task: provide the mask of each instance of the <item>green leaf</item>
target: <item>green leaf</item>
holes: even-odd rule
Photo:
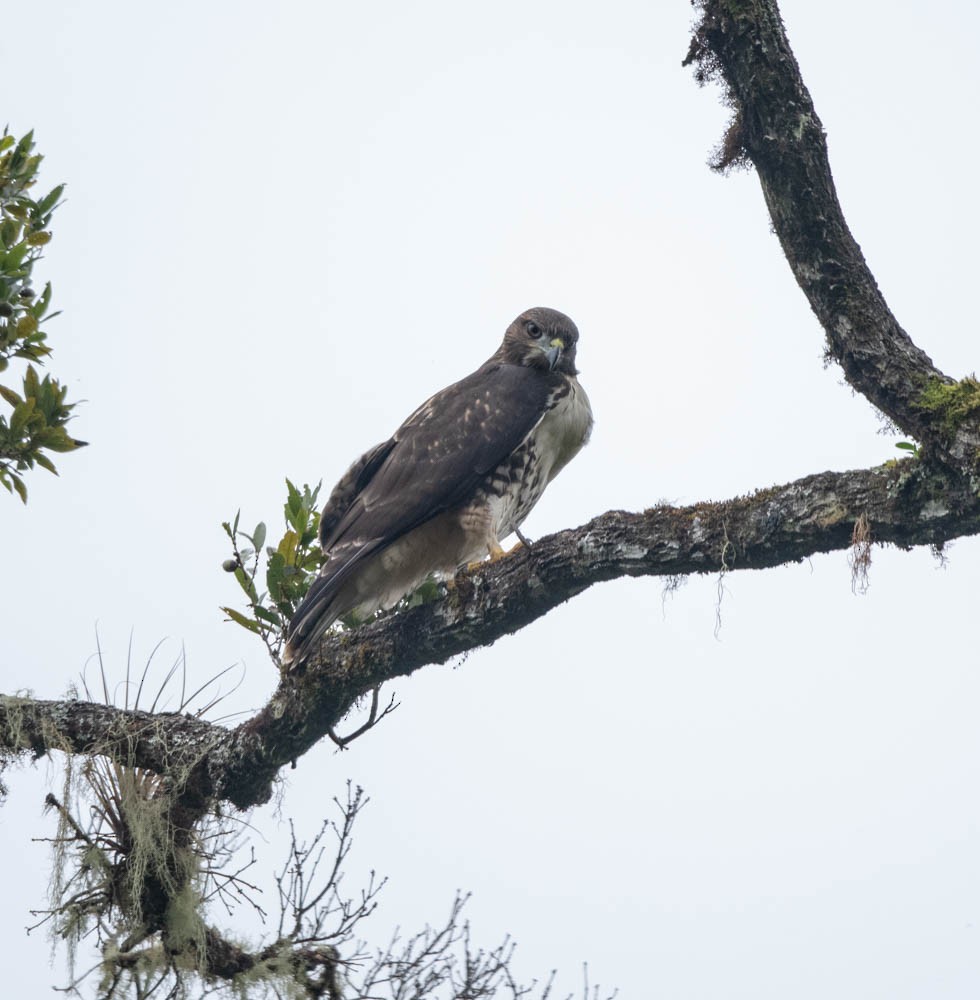
[[[10,432],[12,436],[19,437],[22,433],[34,412],[35,406],[35,398],[29,397],[14,408],[10,418]]]
[[[282,624],[279,617],[274,613],[261,606],[257,605],[252,608],[256,617],[274,626],[278,627]]]
[[[0,227],[0,241],[6,249],[18,242],[20,231],[20,226],[12,219],[5,219]]]
[[[27,501],[27,490],[22,478],[15,473],[11,473],[12,485],[25,505]]]
[[[12,217],[21,222],[26,221],[29,213],[29,209],[27,204],[20,202],[12,202],[4,206],[4,210]]]
[[[309,507],[304,503],[296,513],[292,523],[293,527],[300,537],[305,533],[309,521],[310,513]]]
[[[282,596],[282,580],[285,563],[283,555],[278,552],[274,552],[270,557],[267,565],[266,578],[266,583],[270,595],[274,601],[278,602]]]
[[[14,352],[13,356],[40,362],[43,357],[51,353],[49,348],[41,346],[27,346]]]
[[[304,547],[308,546],[319,537],[319,527],[321,514],[314,509],[311,513],[310,519],[306,529],[302,535],[301,543]]]
[[[284,507],[284,515],[288,524],[300,531],[296,524],[296,517],[302,508],[303,500],[302,496],[293,483],[287,477],[286,481],[288,494],[286,503]]]
[[[277,553],[281,554],[286,564],[295,564],[296,558],[298,536],[293,530],[287,530],[280,542],[277,548]]]
[[[56,452],[68,452],[74,450],[84,443],[73,440],[68,434],[64,427],[45,427],[33,436],[33,441],[40,446]]]
[[[896,443],[895,448],[905,450],[911,452],[917,452],[918,449],[916,445],[912,443],[903,441],[903,442]]]
[[[63,184],[56,187],[37,204],[37,211],[39,215],[44,216],[53,209],[63,194],[64,188]]]
[[[301,569],[311,573],[316,573],[321,565],[322,553],[319,548],[307,550],[297,565]]]
[[[267,533],[265,522],[259,522],[254,530],[252,537],[252,541],[256,552],[261,551],[265,541]]]
[[[31,313],[26,313],[18,319],[16,326],[16,332],[18,337],[23,338],[29,338],[38,331],[38,319]]]
[[[16,407],[23,402],[22,398],[13,390],[0,384],[0,394],[7,403],[14,407]]]
[[[34,457],[37,464],[54,474],[58,475],[56,468],[49,458],[39,451]]]
[[[3,266],[12,271],[20,266],[30,248],[25,240],[10,248],[3,256],[2,262]]]
[[[258,603],[258,596],[252,580],[247,575],[243,569],[240,567],[235,570],[234,575],[243,591],[247,594],[253,603]]]
[[[45,315],[50,304],[52,288],[50,282],[47,282],[41,295],[30,309],[32,313],[38,321]]]
[[[244,616],[240,612],[228,607],[222,607],[221,610],[227,614],[231,620],[252,632],[257,634],[261,634],[261,628],[257,622]]]

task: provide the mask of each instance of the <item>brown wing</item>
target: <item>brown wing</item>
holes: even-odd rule
[[[349,542],[388,544],[440,512],[465,503],[486,475],[514,451],[546,412],[553,390],[561,383],[561,377],[523,366],[487,365],[432,397],[411,415],[388,442],[367,454],[381,457],[364,468],[371,475],[360,475],[356,494],[323,543],[327,551]]]
[[[395,443],[394,439],[390,439],[371,449],[355,461],[333,489],[322,512],[319,525],[319,539],[323,549],[329,548],[327,542],[334,530],[390,452]]]

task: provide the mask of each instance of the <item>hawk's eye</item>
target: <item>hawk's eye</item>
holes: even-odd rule
[[[529,336],[535,339],[539,339],[542,335],[542,330],[537,324],[532,321],[528,321],[526,324],[526,329]]]

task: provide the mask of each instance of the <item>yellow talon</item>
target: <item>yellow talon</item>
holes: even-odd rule
[[[523,547],[523,542],[517,542],[511,550],[505,550],[498,542],[494,541],[487,544],[487,548],[489,556],[489,562],[494,563]],[[465,569],[466,574],[472,572],[481,566],[485,564],[486,560],[477,560],[466,564]]]

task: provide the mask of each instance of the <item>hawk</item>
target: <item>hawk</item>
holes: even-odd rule
[[[320,542],[327,560],[290,623],[283,658],[284,667],[301,663],[333,622],[352,611],[358,619],[391,607],[433,575],[451,575],[473,561],[504,556],[501,540],[518,530],[550,482],[587,442],[593,422],[589,399],[576,378],[575,356],[579,332],[571,319],[556,310],[535,307],[521,314],[507,329],[499,349],[473,373],[435,394],[411,414],[392,436],[357,459],[333,489],[320,518]]]

